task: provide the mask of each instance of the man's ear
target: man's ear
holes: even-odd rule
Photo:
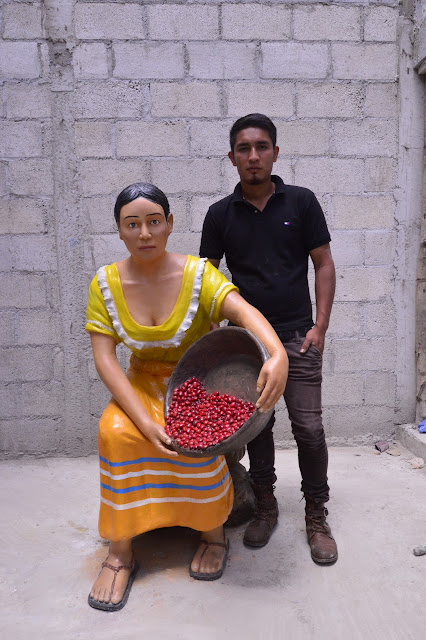
[[[173,214],[171,213],[169,213],[167,219],[168,235],[169,233],[169,236],[173,229]]]
[[[228,156],[231,161],[234,167],[235,165],[236,167],[236,161],[235,163],[234,155],[232,151],[229,151],[228,154]]]
[[[277,146],[275,146],[274,151],[274,155],[273,162],[276,162],[277,159],[279,154],[279,147]]]

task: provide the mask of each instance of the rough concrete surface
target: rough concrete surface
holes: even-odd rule
[[[418,429],[418,425],[409,423],[411,424],[400,425],[397,427],[396,434],[397,440],[407,449],[413,454],[422,458],[426,461],[426,434],[421,434]]]
[[[374,453],[374,448],[331,448],[330,453],[330,482],[332,489],[329,520],[339,546],[339,560],[333,567],[319,567],[311,561],[305,536],[296,451],[277,451],[277,495],[280,506],[280,522],[267,548],[250,550],[242,546],[243,527],[229,531],[232,552],[223,579],[212,583],[200,583],[188,577],[188,566],[197,541],[196,534],[183,529],[161,530],[140,536],[134,544],[141,567],[126,607],[113,615],[88,608],[86,597],[107,549],[97,536],[98,475],[96,458],[21,460],[3,462],[0,467],[3,510],[1,524],[3,578],[0,583],[1,606],[0,633],[3,640],[63,640],[154,638],[160,640],[225,639],[324,640],[417,640],[424,637],[426,619],[424,606],[426,557],[414,557],[412,548],[426,544],[426,511],[425,507],[426,469],[413,470],[408,461],[413,455],[403,449],[400,457]]]

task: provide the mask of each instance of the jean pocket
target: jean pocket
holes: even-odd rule
[[[308,354],[310,352],[317,357],[322,359],[323,355],[319,349],[314,345],[311,343],[307,351]]]

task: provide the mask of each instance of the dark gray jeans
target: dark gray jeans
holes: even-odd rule
[[[282,340],[289,359],[289,374],[284,396],[293,432],[298,448],[298,458],[302,479],[301,490],[307,496],[319,502],[326,502],[329,498],[329,489],[327,481],[328,453],[322,421],[321,394],[322,372],[322,355],[312,344],[304,355],[299,353],[304,337],[294,337],[288,340]],[[274,452],[273,429],[275,418],[274,413],[264,430],[252,441],[247,446],[250,462],[250,476],[255,484],[274,484],[276,480],[274,464],[275,458]]]

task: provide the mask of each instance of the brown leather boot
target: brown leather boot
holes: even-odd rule
[[[316,502],[305,495],[306,501],[305,516],[307,537],[311,550],[311,556],[314,562],[318,564],[333,564],[338,558],[337,546],[332,534],[329,526],[326,521],[326,517],[329,511],[325,508],[324,503]]]
[[[273,493],[274,489],[274,485],[254,485],[253,488],[256,498],[257,504],[254,519],[247,527],[243,540],[244,544],[250,547],[261,547],[267,544],[273,530],[277,524],[278,520],[278,505]]]

